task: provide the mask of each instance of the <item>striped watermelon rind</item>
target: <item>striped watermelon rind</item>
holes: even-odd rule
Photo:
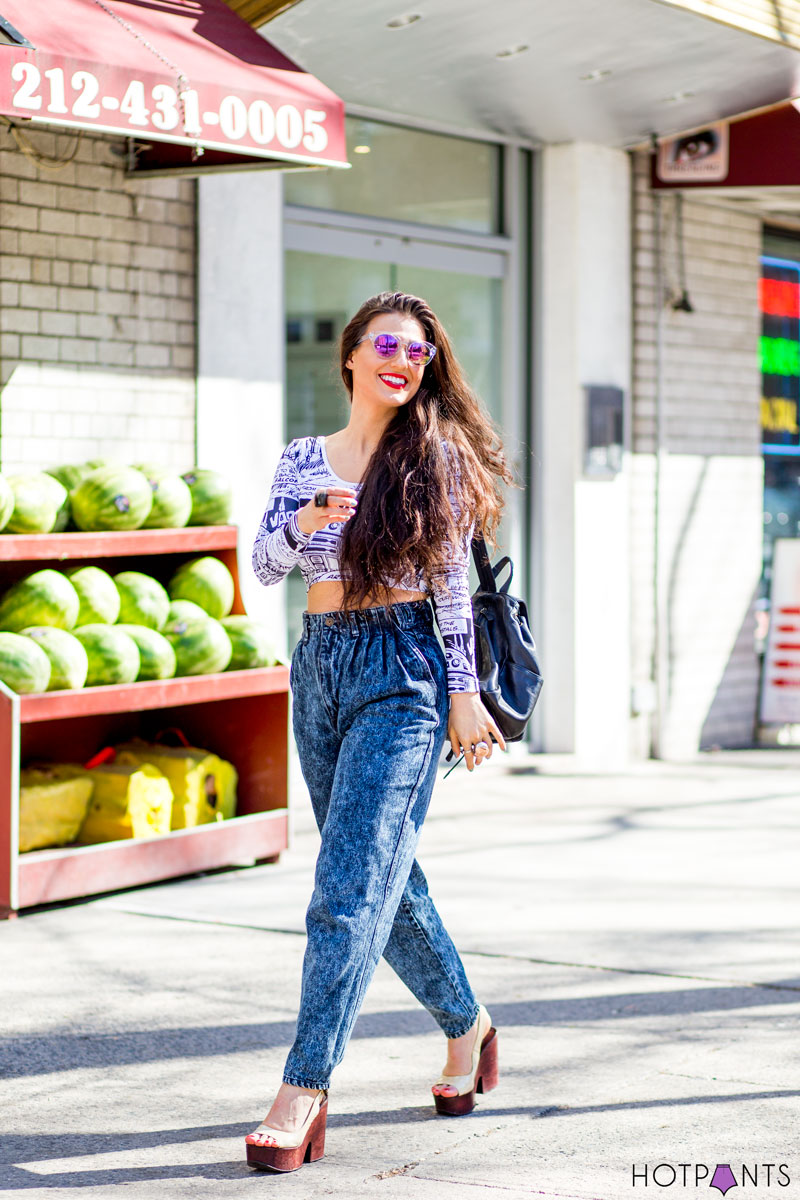
[[[17,581],[0,599],[0,630],[18,633],[28,626],[47,625],[69,630],[75,626],[80,608],[80,599],[70,580],[60,572],[46,568]]]
[[[182,478],[165,468],[143,465],[137,465],[136,469],[144,475],[150,485],[152,493],[152,507],[149,513],[141,528],[179,528],[187,525],[192,509],[192,495],[188,486]]]
[[[150,576],[137,571],[125,571],[117,574],[114,579],[120,598],[119,623],[143,625],[159,631],[167,622],[169,606],[169,597],[162,584]]]
[[[231,640],[232,654],[227,670],[237,670],[258,668],[272,665],[278,660],[269,634],[264,626],[244,615],[232,615],[222,618],[221,623]]]
[[[125,633],[136,643],[140,657],[140,667],[137,677],[139,681],[172,678],[176,671],[176,654],[169,640],[156,630],[143,625],[125,624],[116,626],[117,629]]]
[[[232,507],[232,493],[230,485],[225,477],[216,471],[195,467],[183,474],[182,478],[189,488],[192,496],[192,509],[188,525],[221,525],[230,523]]]
[[[10,475],[6,478],[14,494],[14,508],[5,526],[5,532],[17,534],[49,533],[54,530],[58,522],[63,520],[63,509],[67,496],[66,488],[51,476],[40,472]]]
[[[51,670],[47,690],[80,689],[85,685],[88,672],[88,658],[86,650],[78,638],[71,633],[51,626],[34,626],[23,629],[22,634],[35,642],[46,654],[50,662]]]
[[[14,493],[6,477],[0,474],[0,531],[4,529],[14,510],[15,504],[15,500]]]
[[[84,645],[88,658],[88,669],[86,687],[130,683],[136,681],[140,668],[140,656],[136,642],[118,627],[104,624],[94,624],[76,628],[73,635]]]
[[[231,573],[221,560],[211,555],[207,555],[190,560],[178,568],[168,582],[168,591],[172,600],[182,599],[191,601],[199,605],[211,617],[218,620],[230,613],[234,599],[234,582]]]
[[[140,528],[148,516],[152,506],[152,491],[145,477],[133,468],[124,466],[101,466],[91,471],[70,494],[73,518],[79,529],[87,531],[120,530],[130,530]]]
[[[169,605],[167,621],[170,622],[185,619],[209,619],[208,613],[197,604],[192,601],[186,600],[172,600]]]
[[[28,694],[46,691],[50,680],[51,666],[50,659],[44,650],[31,639],[13,632],[0,632],[0,680],[13,691],[19,694]]]
[[[120,595],[113,579],[107,572],[96,566],[89,565],[67,569],[66,574],[79,596],[80,608],[76,622],[77,626],[99,623],[113,624],[118,620],[120,611]]]
[[[163,630],[164,635],[171,643],[176,655],[176,676],[182,676],[217,673],[226,670],[231,657],[232,651],[230,639],[221,623],[207,616],[205,619],[185,619],[169,622]]]

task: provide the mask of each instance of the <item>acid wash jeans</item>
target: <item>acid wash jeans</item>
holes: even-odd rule
[[[446,735],[449,703],[444,655],[434,633],[432,609],[426,600],[365,609],[303,615],[303,635],[292,656],[293,728],[321,839],[312,897],[306,915],[307,940],[296,1038],[285,1063],[284,1082],[307,1088],[327,1088],[332,1070],[341,1061],[367,988],[381,954],[450,1038],[461,1036],[473,1026],[479,1010],[460,959],[428,893],[426,879],[414,857]]]

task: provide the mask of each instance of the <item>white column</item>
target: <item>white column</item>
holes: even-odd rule
[[[546,682],[538,724],[543,751],[574,752],[590,761],[610,764],[627,759],[630,700],[628,465],[612,480],[584,476],[585,423],[584,385],[621,386],[628,402],[630,391],[630,184],[628,155],[622,151],[589,144],[565,144],[546,147],[540,154],[537,225],[536,363],[537,411],[534,469],[536,514],[534,556],[538,586],[537,628]]]
[[[198,401],[197,424],[198,465],[222,471],[234,485],[234,521],[239,527],[239,571],[246,611],[271,626],[279,649],[285,649],[285,611],[282,587],[266,589],[253,577],[250,559],[253,540],[265,506],[273,471],[284,444],[284,321],[282,209],[282,176],[276,171],[211,176],[200,181],[198,211]]]

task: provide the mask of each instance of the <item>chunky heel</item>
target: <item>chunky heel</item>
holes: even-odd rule
[[[497,1031],[492,1027],[483,1042],[479,1061],[477,1078],[476,1091],[482,1094],[494,1089],[499,1084],[499,1072],[497,1046]]]
[[[450,1116],[465,1115],[473,1111],[476,1094],[482,1094],[495,1088],[499,1081],[497,1031],[492,1025],[490,1016],[484,1007],[480,1006],[472,1057],[473,1069],[469,1074],[461,1076],[441,1076],[436,1084],[454,1086],[458,1091],[457,1096],[445,1096],[433,1094],[437,1113]]]
[[[323,1091],[310,1109],[308,1121],[300,1132],[300,1139],[296,1145],[280,1145],[266,1146],[246,1140],[247,1164],[252,1167],[283,1173],[295,1171],[305,1163],[320,1160],[324,1154],[327,1111],[327,1095]],[[290,1136],[285,1132],[262,1125],[251,1136],[267,1134],[275,1141],[285,1140]]]

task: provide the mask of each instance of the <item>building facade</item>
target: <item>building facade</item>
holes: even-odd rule
[[[759,293],[765,250],[776,250],[776,212],[756,196],[652,191],[649,153],[591,140],[536,141],[490,131],[456,132],[449,124],[353,105],[347,123],[351,171],[255,172],[132,181],[113,157],[113,138],[84,135],[71,159],[74,138],[44,130],[27,132],[25,149],[8,129],[0,130],[0,321],[3,391],[0,407],[1,469],[12,472],[94,457],[216,467],[234,481],[246,608],[271,623],[278,642],[291,646],[303,601],[297,580],[263,590],[249,574],[249,552],[278,457],[289,438],[341,428],[348,414],[335,360],[336,337],[364,297],[388,288],[418,292],[433,304],[505,441],[519,486],[510,490],[500,544],[516,561],[515,583],[528,598],[546,681],[531,733],[531,747],[611,765],[652,754],[681,759],[704,747],[749,745],[756,736],[770,548],[764,512],[786,536],[798,536],[791,454],[768,464],[766,507]],[[780,213],[781,255],[791,254],[792,213]]]

